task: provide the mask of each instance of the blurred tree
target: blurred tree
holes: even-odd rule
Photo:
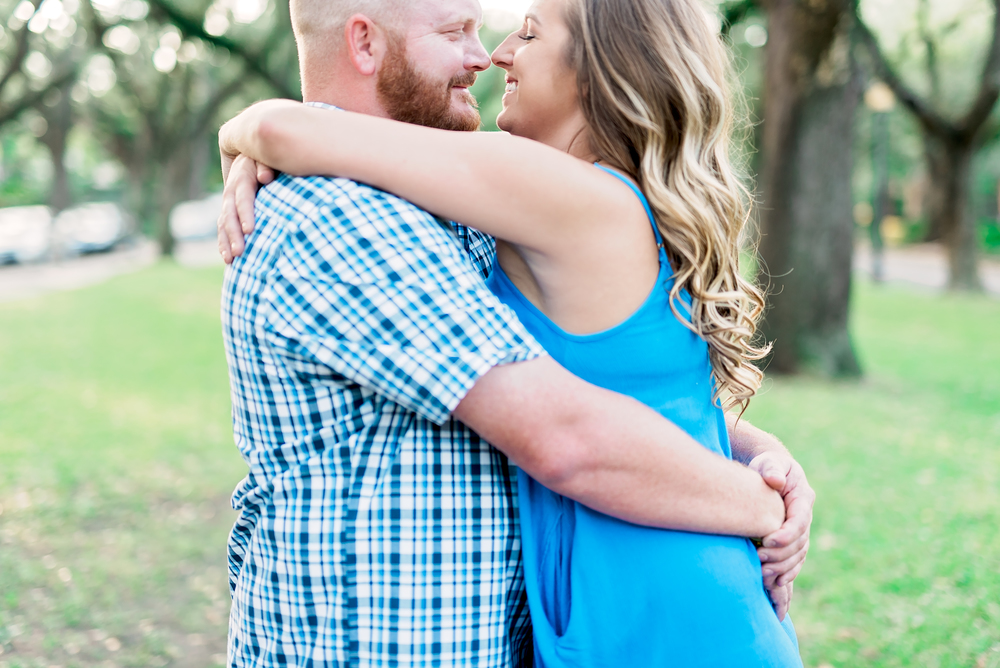
[[[69,207],[72,202],[66,163],[67,140],[74,121],[74,113],[70,96],[74,81],[67,81],[61,88],[50,90],[39,105],[42,116],[45,120],[46,130],[39,140],[49,149],[53,167],[53,175],[48,205],[57,212]]]
[[[926,45],[926,64],[930,82],[930,93],[922,97],[899,75],[884,54],[878,40],[861,18],[855,1],[854,11],[857,16],[858,34],[870,57],[876,75],[884,81],[919,122],[923,134],[929,176],[927,206],[932,232],[944,240],[948,247],[950,264],[950,288],[960,290],[982,290],[982,285],[978,271],[978,240],[975,217],[970,210],[970,191],[973,157],[986,141],[997,136],[998,128],[989,126],[988,122],[1000,96],[1000,0],[993,0],[992,39],[980,76],[975,96],[969,108],[955,120],[941,111],[941,80],[937,60],[936,40],[927,27],[927,2],[922,0],[919,26]]]
[[[15,119],[26,110],[37,107],[49,92],[60,88],[76,77],[76,60],[72,58],[59,58],[58,66],[53,67],[53,52],[60,53],[72,49],[76,28],[76,23],[65,19],[54,27],[47,12],[42,11],[43,0],[8,0],[0,5],[4,7],[9,33],[0,25],[0,127]]]
[[[256,97],[268,92],[291,96],[294,73],[277,74],[271,61],[275,59],[295,67],[294,46],[289,49],[291,33],[285,2],[265,20],[253,16],[254,29],[245,31],[240,40],[222,37],[230,29],[228,16],[203,7],[198,21],[168,3],[154,0],[149,6],[152,11],[121,12],[98,8],[92,0],[83,0],[82,6],[95,50],[103,52],[90,66],[108,70],[116,85],[91,99],[87,107],[90,120],[128,171],[127,205],[156,237],[164,254],[172,253],[174,242],[168,222],[171,209],[181,201],[201,196],[214,142],[214,131],[221,107],[241,94]]]
[[[768,19],[763,107],[764,122],[760,137],[761,162],[760,253],[770,283],[769,306],[762,329],[764,336],[775,344],[769,367],[781,373],[793,373],[805,368],[830,376],[849,376],[861,373],[847,328],[853,246],[853,230],[851,181],[853,162],[852,143],[854,116],[860,97],[860,83],[851,50],[851,0],[760,0]]]
[[[0,78],[0,127],[20,117],[30,110],[37,112],[30,119],[31,130],[48,150],[52,161],[52,176],[47,203],[58,212],[72,203],[65,161],[67,138],[73,122],[73,113],[68,94],[78,76],[78,66],[84,51],[86,36],[60,0],[22,0],[13,6],[7,26],[14,31],[12,38],[5,39],[2,51],[6,66]]]

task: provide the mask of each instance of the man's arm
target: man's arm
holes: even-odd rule
[[[591,385],[569,373],[547,356],[534,360],[495,367],[480,378],[453,413],[538,481],[553,490],[600,511],[639,524],[689,531],[763,537],[777,530],[785,517],[781,498],[755,472],[708,451],[678,427],[636,400]]]

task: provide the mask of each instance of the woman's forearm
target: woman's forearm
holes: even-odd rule
[[[440,216],[467,224],[516,244],[544,252],[552,248],[564,248],[570,225],[578,236],[589,220],[606,226],[620,211],[620,197],[632,197],[616,179],[569,155],[536,142],[499,133],[448,132],[347,112],[310,107],[288,101],[268,101],[252,106],[220,129],[220,147],[224,154],[242,153],[277,170],[297,176],[318,175],[347,177],[394,193]]]

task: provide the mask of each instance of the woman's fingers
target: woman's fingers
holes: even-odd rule
[[[243,236],[253,232],[255,220],[254,208],[256,195],[259,185],[257,178],[257,166],[254,161],[247,159],[247,166],[241,172],[238,178],[234,180],[234,199],[239,221],[239,235],[242,242]]]
[[[243,234],[239,227],[239,220],[236,212],[235,201],[228,186],[224,192],[222,209],[217,223],[218,231],[219,250],[225,263],[230,265],[233,260],[243,252],[244,248]]]
[[[259,162],[257,162],[257,180],[261,186],[267,185],[273,181],[276,177],[275,171],[270,167]]]

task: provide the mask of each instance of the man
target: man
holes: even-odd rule
[[[222,319],[232,381],[236,440],[251,470],[233,496],[240,514],[229,545],[233,599],[229,663],[234,666],[461,665],[504,666],[521,662],[531,654],[520,565],[514,479],[504,454],[548,487],[624,519],[659,526],[698,528],[708,516],[721,531],[754,525],[776,509],[763,502],[761,475],[707,452],[684,433],[639,402],[587,385],[553,363],[481,281],[493,263],[492,240],[471,230],[443,223],[397,197],[342,179],[281,177],[259,193],[256,229],[242,259],[227,273]],[[476,129],[479,120],[467,88],[490,62],[477,36],[481,11],[476,0],[293,0],[291,5],[306,101],[455,130]],[[734,435],[733,451],[784,492],[789,522],[765,540],[775,545],[763,554],[782,576],[774,591],[797,573],[806,548],[813,493],[781,444],[747,426]],[[253,174],[254,166],[240,161],[233,174]]]

